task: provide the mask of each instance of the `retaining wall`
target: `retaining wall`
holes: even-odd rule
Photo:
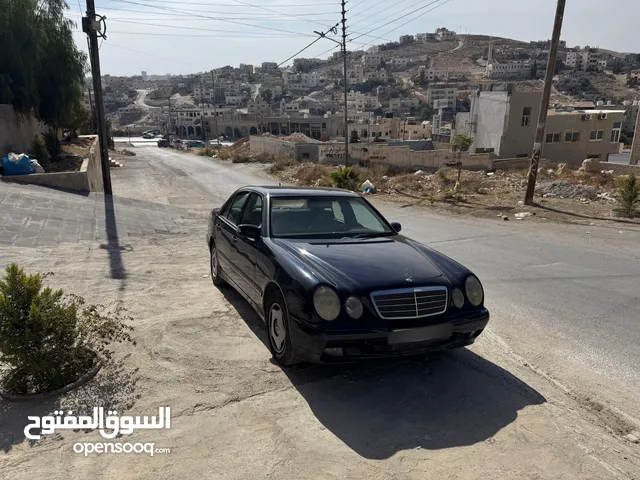
[[[101,157],[97,136],[88,136],[94,140],[90,149],[89,156],[85,158],[79,171],[75,172],[37,173],[26,175],[21,175],[5,177],[0,177],[4,181],[17,182],[47,186],[71,191],[90,192],[100,192],[104,191],[101,169]]]

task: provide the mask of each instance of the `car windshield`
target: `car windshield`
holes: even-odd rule
[[[394,235],[395,233],[381,216],[374,211],[369,204],[359,197],[329,196],[302,196],[271,198],[270,218],[272,237],[289,238],[368,238],[382,236]]]

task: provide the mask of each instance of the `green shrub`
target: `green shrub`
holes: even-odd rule
[[[50,130],[43,134],[43,136],[47,151],[49,152],[50,157],[57,157],[61,152],[61,145],[56,131]]]
[[[33,139],[31,148],[30,155],[37,160],[40,164],[45,170],[50,163],[50,155],[44,140],[42,136],[36,134]]]
[[[632,218],[638,213],[638,206],[640,202],[640,187],[634,174],[632,174],[627,177],[620,179],[616,194],[617,205],[614,211],[619,214]]]
[[[246,155],[240,154],[238,155],[233,155],[232,159],[232,163],[250,163],[255,162],[255,158]]]
[[[6,276],[0,283],[0,361],[10,368],[3,380],[4,390],[16,394],[31,394],[54,390],[74,382],[93,367],[97,359],[96,354],[106,360],[111,358],[112,352],[109,347],[114,342],[133,342],[130,333],[132,329],[126,322],[131,319],[123,315],[125,309],[118,305],[110,310],[103,306],[87,305],[81,297],[64,294],[62,290],[43,289],[43,279],[50,275],[27,275],[16,263],[6,267]]]
[[[332,182],[335,187],[348,190],[357,191],[360,184],[361,184],[361,180],[359,172],[352,167],[342,167],[337,170],[331,173],[331,178]]]

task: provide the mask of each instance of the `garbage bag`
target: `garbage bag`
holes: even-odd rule
[[[3,171],[4,176],[8,176],[29,174],[33,174],[33,169],[31,166],[30,160],[28,156],[24,154],[18,155],[14,153],[10,153],[2,159]]]
[[[368,179],[360,186],[362,192],[366,194],[376,193],[375,192],[375,187],[373,183]]]
[[[30,163],[34,173],[45,173],[45,171],[43,167],[41,166],[37,160],[38,159],[30,159]]]

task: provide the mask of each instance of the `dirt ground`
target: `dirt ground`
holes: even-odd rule
[[[208,276],[208,252],[203,238],[208,205],[195,203],[173,233],[122,239],[118,253],[97,243],[61,244],[53,249],[0,248],[0,266],[15,260],[29,271],[55,271],[54,285],[99,302],[122,300],[135,320],[137,346],[120,347],[115,364],[101,371],[95,381],[57,400],[32,403],[0,403],[0,477],[10,479],[44,478],[77,479],[91,478],[332,479],[490,479],[571,479],[640,478],[640,454],[638,446],[623,440],[594,414],[557,386],[528,368],[489,327],[477,345],[427,361],[408,360],[339,367],[306,366],[284,370],[271,362],[264,326],[246,302],[230,288],[214,289]],[[61,407],[83,412],[94,406],[115,407],[120,414],[149,415],[164,405],[172,408],[172,429],[159,431],[140,431],[117,441],[148,442],[172,449],[169,454],[83,455],[72,452],[74,442],[103,441],[97,433],[67,432],[29,444],[22,433],[27,415],[43,415]],[[121,194],[147,201],[186,194],[178,183],[160,182],[158,177],[140,186],[123,175],[115,184]],[[117,258],[125,278],[113,279],[109,271]]]
[[[640,225],[640,218],[626,219],[613,216],[616,178],[608,173],[585,173],[577,170],[541,168],[539,172],[534,206],[524,206],[522,202],[526,191],[527,171],[490,173],[462,170],[459,193],[453,192],[458,174],[455,168],[444,168],[434,174],[420,171],[409,173],[380,166],[359,167],[362,182],[368,178],[376,187],[375,199],[422,207],[437,211],[483,218],[501,217],[506,220],[519,221],[516,214],[526,212],[531,213],[525,221],[555,221],[588,225],[599,223],[618,223],[622,225]],[[316,186],[331,186],[330,173],[338,168],[324,165],[280,162],[268,168],[264,173],[294,184]]]

